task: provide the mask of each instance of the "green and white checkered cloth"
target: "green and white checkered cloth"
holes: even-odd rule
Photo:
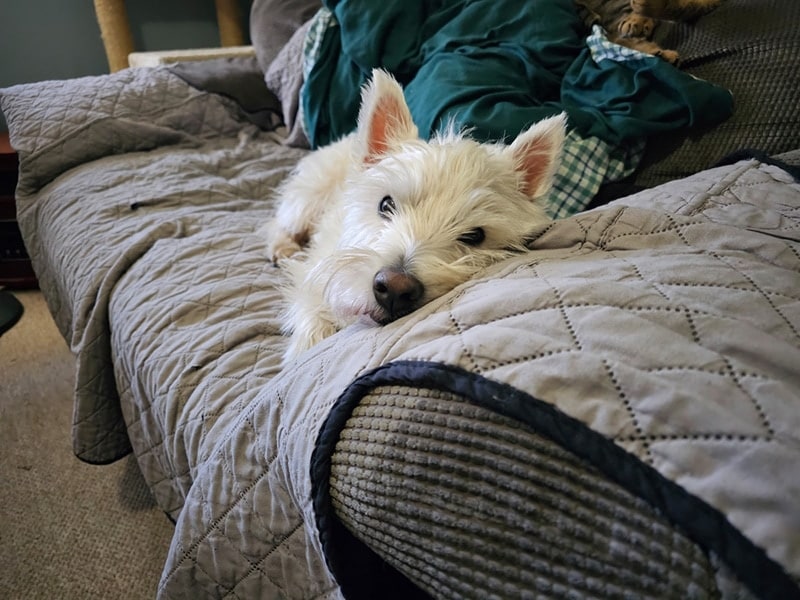
[[[325,33],[330,28],[339,26],[333,14],[328,8],[322,7],[315,15],[308,31],[305,36],[303,46],[303,71],[304,81],[308,79],[309,74],[319,58]]]
[[[546,203],[546,211],[554,219],[567,217],[584,209],[592,200],[603,184],[617,181],[631,174],[640,162],[645,146],[645,139],[626,148],[616,147],[596,137],[583,137],[573,129],[566,137],[560,166],[555,175],[552,189]],[[322,8],[315,17],[304,42],[304,57],[303,70],[305,80],[319,57],[323,38],[329,28],[338,26],[334,16],[328,9]],[[637,51],[610,42],[602,28],[595,24],[591,35],[587,37],[587,45],[595,62],[605,60],[624,61],[648,56]]]
[[[553,218],[564,218],[581,211],[590,203],[603,184],[617,181],[633,173],[641,160],[645,147],[645,138],[626,148],[616,147],[596,137],[583,137],[573,130],[566,137],[561,164],[556,174],[547,204],[548,213]],[[595,62],[610,60],[620,62],[648,57],[640,52],[609,41],[603,28],[595,24],[591,35],[587,37],[587,45]]]
[[[603,184],[617,181],[632,173],[640,161],[644,148],[644,141],[625,152],[596,137],[583,137],[573,129],[566,137],[560,166],[556,173],[546,206],[548,214],[554,219],[567,217],[584,209],[592,200]]]

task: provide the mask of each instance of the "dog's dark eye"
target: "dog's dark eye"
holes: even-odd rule
[[[381,217],[388,219],[391,215],[395,213],[396,209],[395,202],[391,196],[387,195],[382,198],[379,204],[378,210]]]
[[[458,238],[458,241],[467,245],[472,246],[476,246],[481,244],[485,239],[485,231],[481,228],[475,228],[464,234]]]

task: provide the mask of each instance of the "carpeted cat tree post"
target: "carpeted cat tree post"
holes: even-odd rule
[[[94,0],[95,12],[99,25],[111,73],[128,67],[128,56],[134,49],[133,39],[130,28],[124,0]]]
[[[111,73],[129,67],[128,56],[134,50],[134,45],[124,0],[94,0],[95,10]],[[244,32],[242,26],[242,18],[238,0],[215,0],[216,12],[221,46],[240,46],[244,44]]]
[[[215,0],[218,26],[221,46],[225,47],[232,46],[240,46],[245,44],[244,33],[242,26],[242,17],[238,0]]]

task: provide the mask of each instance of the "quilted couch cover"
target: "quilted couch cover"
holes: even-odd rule
[[[347,495],[366,506],[381,495],[397,507],[421,507],[417,488],[430,472],[451,473],[448,461],[483,435],[498,426],[518,428],[523,439],[542,439],[542,445],[519,441],[534,464],[574,465],[592,475],[573,479],[568,468],[554,471],[557,490],[596,503],[606,495],[640,507],[683,540],[691,564],[711,565],[701,590],[691,576],[669,592],[672,597],[736,596],[798,597],[800,553],[800,186],[790,173],[766,162],[748,160],[708,171],[552,224],[537,233],[529,252],[499,265],[386,328],[357,324],[330,338],[281,371],[279,322],[281,271],[264,260],[264,241],[253,234],[271,213],[270,192],[302,154],[245,121],[232,101],[196,91],[165,69],[52,84],[32,84],[3,90],[2,103],[20,159],[19,218],[45,296],[78,361],[74,441],[77,455],[91,462],[109,462],[133,450],[158,503],[177,523],[159,591],[163,598],[235,597],[340,598],[353,578],[343,557],[341,523],[361,548],[367,547],[420,593],[441,597],[484,597],[499,584],[488,559],[519,539],[512,528],[485,545],[487,581],[464,572],[465,589],[451,576],[440,532],[417,519],[411,550],[379,535],[396,514],[386,511],[384,525],[360,521]],[[425,435],[403,449],[396,477],[369,459],[394,444],[423,413],[442,414],[444,400],[460,407],[439,425],[456,429],[471,405],[472,432],[455,445]],[[499,591],[503,595],[571,590],[593,550],[590,544],[565,573],[557,559],[539,567],[537,582]],[[490,498],[529,480],[532,472],[520,467],[509,481],[500,477],[499,460],[474,464]],[[448,500],[435,511],[445,523],[472,491],[442,476],[428,491]],[[468,546],[504,520],[488,511],[476,530],[456,521],[448,543]],[[590,588],[598,595],[622,595],[611,559]],[[579,541],[609,524],[585,518],[559,535]],[[520,570],[537,558],[521,547],[509,547]],[[356,489],[361,477],[389,477],[377,488]],[[535,498],[524,496],[507,510],[520,514]],[[595,536],[607,552],[616,543],[605,534]],[[369,453],[354,446],[361,435]]]

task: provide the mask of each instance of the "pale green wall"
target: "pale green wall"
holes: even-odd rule
[[[98,26],[95,18],[92,0],[0,0],[0,87],[29,82],[108,73],[108,67]],[[127,9],[137,50],[159,50],[218,46],[219,40],[213,0],[128,0]],[[250,0],[240,0],[245,24],[249,12]],[[0,116],[0,130],[6,130],[5,122]]]

